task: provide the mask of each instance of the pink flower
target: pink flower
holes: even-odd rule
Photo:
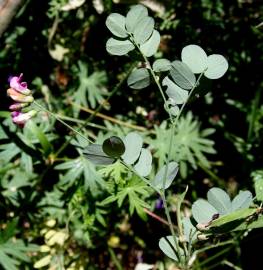
[[[34,110],[32,110],[26,113],[21,112],[19,111],[15,111],[11,113],[13,123],[17,124],[19,127],[23,128],[26,122],[37,114],[38,113]]]
[[[30,105],[30,103],[15,103],[11,105],[10,104],[9,109],[12,111],[20,111],[21,109]]]
[[[22,74],[18,77],[15,76],[10,79],[10,87],[7,91],[8,96],[9,96],[16,102],[9,107],[9,108],[12,112],[11,111],[11,115],[13,122],[13,123],[17,124],[19,127],[23,128],[26,122],[38,113],[34,110],[33,110],[26,112],[22,112],[22,108],[29,106],[34,100],[30,90],[27,87],[27,83],[25,82],[21,82],[22,78]]]
[[[25,95],[20,92],[19,92],[12,88],[9,88],[7,91],[8,96],[10,96],[13,100],[17,102],[27,103],[31,103],[35,100],[34,99],[32,95]]]
[[[10,87],[19,92],[25,95],[30,95],[31,93],[31,92],[27,87],[27,83],[25,82],[21,82],[23,74],[21,73],[19,77],[15,76],[11,78],[10,83]]]

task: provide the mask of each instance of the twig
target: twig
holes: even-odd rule
[[[99,117],[105,120],[107,120],[116,124],[123,126],[140,131],[146,131],[148,130],[144,127],[128,123],[112,117],[101,113],[97,113],[96,116],[97,117]],[[89,108],[84,107],[77,104],[71,101],[67,102],[75,107],[79,108],[81,110],[89,113],[94,114],[95,111]]]

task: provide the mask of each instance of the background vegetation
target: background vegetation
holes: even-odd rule
[[[27,0],[21,5],[18,12],[0,39],[0,97],[1,101],[0,148],[0,175],[1,185],[0,214],[1,218],[0,251],[0,263],[4,269],[33,269],[42,265],[44,269],[134,269],[139,262],[155,265],[156,269],[177,269],[158,249],[158,240],[169,228],[159,220],[164,217],[159,198],[135,177],[127,181],[129,172],[118,162],[111,166],[95,168],[83,155],[81,149],[87,145],[79,135],[71,139],[72,132],[45,112],[41,112],[26,129],[17,129],[11,122],[8,111],[10,100],[5,96],[9,77],[22,72],[37,100],[75,128],[85,125],[81,132],[100,143],[112,134],[123,137],[129,132],[135,130],[141,134],[153,153],[155,172],[163,165],[167,149],[167,117],[160,94],[151,86],[140,91],[132,90],[127,86],[126,78],[134,60],[130,57],[117,57],[107,54],[105,44],[110,35],[105,25],[106,18],[111,12],[127,13],[130,6],[139,1],[85,1],[78,7],[67,6],[67,0],[35,1]],[[262,155],[263,109],[262,103],[263,37],[262,16],[263,8],[261,1],[221,0],[150,1],[140,1],[148,7],[162,36],[158,57],[177,59],[183,47],[189,44],[198,44],[208,52],[223,54],[228,60],[230,68],[224,77],[214,83],[203,79],[199,87],[198,94],[187,106],[188,112],[181,118],[175,141],[177,151],[172,154],[174,159],[180,162],[180,173],[169,192],[168,198],[172,214],[175,214],[176,194],[184,191],[187,184],[189,188],[184,205],[184,212],[189,214],[192,202],[199,197],[204,197],[211,186],[220,186],[233,196],[241,189],[253,190],[253,180],[263,177]],[[260,269],[260,249],[252,248],[262,240],[262,230],[256,230],[244,237],[240,237],[236,244],[200,254],[196,269]],[[100,113],[94,114],[98,107]]]

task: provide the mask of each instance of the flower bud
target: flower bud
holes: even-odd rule
[[[13,122],[14,123],[18,125],[18,126],[23,128],[26,122],[37,114],[37,111],[33,110],[30,111],[26,113],[24,113],[16,111],[11,113],[12,118]]]
[[[29,95],[30,96],[26,95],[25,95],[17,91],[12,88],[9,88],[7,91],[8,96],[10,96],[13,100],[17,102],[28,103],[32,103],[34,100],[33,96]]]
[[[31,92],[27,87],[27,83],[25,82],[21,82],[23,74],[22,75],[21,73],[19,77],[15,76],[11,78],[10,83],[10,87],[19,92],[20,93],[24,94],[25,95],[30,95],[31,93]]]
[[[21,109],[30,105],[30,103],[15,103],[9,106],[9,110],[14,111],[20,111]]]

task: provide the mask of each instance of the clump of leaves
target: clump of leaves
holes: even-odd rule
[[[106,71],[96,71],[90,74],[89,70],[87,65],[80,61],[78,63],[78,74],[79,84],[77,89],[74,89],[72,96],[72,100],[75,104],[74,113],[74,117],[78,116],[80,110],[80,106],[88,107],[89,104],[91,108],[95,108],[96,104],[100,103],[104,100],[104,96],[108,94],[105,87],[107,80]]]
[[[14,218],[11,222],[7,223],[4,230],[1,230],[0,235],[0,265],[6,270],[17,270],[21,269],[20,266],[21,262],[30,262],[31,259],[28,255],[28,253],[37,251],[39,246],[31,244],[25,245],[24,240],[15,238],[15,235],[17,230],[17,226],[18,220]]]

